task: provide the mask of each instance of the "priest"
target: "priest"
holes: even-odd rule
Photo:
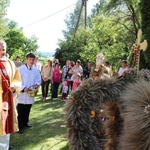
[[[6,51],[6,44],[4,41],[0,40],[0,150],[7,150],[9,149],[10,133],[12,133],[16,131],[18,131],[18,126],[16,108],[16,104],[17,96],[18,98],[20,92],[21,82],[20,74],[15,65],[12,61],[7,58]]]

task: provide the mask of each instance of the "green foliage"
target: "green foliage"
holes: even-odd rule
[[[7,44],[7,52],[12,60],[14,60],[18,55],[22,57],[22,61],[26,60],[25,59],[26,54],[30,52],[37,53],[36,51],[38,47],[37,42],[37,37],[33,36],[31,38],[27,38],[24,34],[22,30],[23,29],[19,29],[17,23],[13,21],[9,21],[8,24],[9,29],[5,35],[4,38]]]
[[[79,54],[85,59],[87,59],[92,62],[95,62],[96,56],[98,53],[102,52],[105,56],[108,62],[109,61],[112,65],[116,66],[119,66],[120,60],[123,59],[127,59],[130,50],[130,46],[132,45],[127,46],[128,42],[127,39],[125,42],[124,39],[121,37],[125,37],[127,32],[125,28],[118,23],[117,25],[113,20],[115,19],[113,15],[109,15],[109,17],[108,17],[101,15],[100,16],[96,16],[93,21],[94,26],[92,29],[88,29],[84,32],[86,32],[86,41],[87,45],[85,50]]]
[[[75,38],[72,38],[67,41],[61,41],[59,44],[61,48],[60,50],[60,48],[56,49],[55,58],[58,58],[61,64],[64,65],[66,61],[66,60],[70,60],[75,62],[78,59],[80,59],[83,65],[85,62],[80,55],[81,51],[83,51],[84,46],[83,46],[84,44],[82,39],[80,39],[76,36]]]
[[[68,32],[73,30],[75,26],[75,22],[71,21],[76,17],[78,17],[77,13],[73,12],[68,20],[67,24],[68,30],[63,32],[68,34],[63,36],[68,37],[64,40],[59,41],[59,46],[60,48],[56,50],[55,56],[62,61],[60,62],[65,62],[66,59],[70,59],[74,60],[77,58],[81,59],[84,62],[90,61],[95,62],[96,55],[101,52],[105,55],[107,61],[109,61],[111,65],[115,66],[116,72],[120,64],[120,59],[125,59],[130,60],[131,56],[131,48],[134,42],[136,44],[137,33],[141,26],[141,16],[140,7],[143,8],[143,13],[142,15],[143,19],[142,24],[144,33],[147,39],[150,39],[150,35],[146,33],[150,30],[149,27],[149,9],[148,11],[149,6],[145,6],[140,5],[141,0],[100,0],[95,6],[92,10],[91,14],[88,18],[88,26],[85,30],[82,25],[74,36],[72,36],[72,32]],[[150,59],[149,51],[143,55],[144,59],[148,63]],[[143,5],[147,5],[149,2],[143,0],[145,4]],[[68,22],[70,23],[68,26]],[[144,9],[147,8],[147,10]]]
[[[26,41],[26,38],[21,30],[15,29],[11,29],[5,36],[5,40],[7,44],[7,52],[10,56],[11,57],[14,52],[16,53],[20,53],[19,52],[23,46],[24,45],[24,41]]]
[[[1,40],[7,29],[6,22],[6,20],[4,18],[4,17],[6,14],[7,7],[9,6],[10,0],[0,0],[0,38]]]
[[[25,45],[25,50],[29,52],[33,52],[33,53],[37,54],[37,51],[35,50],[37,50],[39,46],[37,44],[38,38],[34,35],[32,36],[26,40]]]

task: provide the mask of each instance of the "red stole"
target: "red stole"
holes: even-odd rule
[[[7,72],[6,68],[11,68],[7,65],[9,65],[9,62],[4,60],[0,60],[0,73],[2,81],[2,105],[3,103],[2,110],[2,123],[3,135],[10,133],[13,133],[14,131],[14,122],[13,115],[14,117],[13,111],[14,107],[13,98],[13,94],[10,90],[9,88],[10,86],[10,78]]]

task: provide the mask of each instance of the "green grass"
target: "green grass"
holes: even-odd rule
[[[13,146],[13,150],[68,150],[68,143],[66,137],[66,128],[61,128],[60,126],[65,123],[64,118],[64,103],[60,101],[60,98],[52,100],[49,95],[45,103],[41,99],[41,93],[40,91],[35,99],[35,102],[32,107],[30,115],[30,119],[29,124],[33,124],[33,127],[24,130],[24,133],[22,134],[15,133],[11,134],[11,138],[10,145]]]

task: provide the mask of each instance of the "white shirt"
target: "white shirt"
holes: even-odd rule
[[[20,73],[22,81],[22,84],[21,91],[25,88],[28,88],[33,89],[33,85],[37,84],[38,85],[42,84],[41,83],[41,76],[39,70],[34,66],[31,67],[31,70],[29,70],[28,66],[24,65],[19,67],[18,68],[18,69]],[[34,97],[30,97],[27,92],[21,92],[20,91],[20,96],[18,98],[18,103],[21,104],[33,104],[34,102]]]
[[[42,64],[38,63],[34,66],[41,72],[41,65]]]
[[[53,74],[53,68],[48,66],[49,65],[44,65],[46,66],[43,66],[41,74],[42,76],[42,78],[44,78],[52,80]]]
[[[63,93],[66,93],[67,95],[68,90],[68,86],[63,86]]]
[[[118,72],[118,76],[121,77],[119,76],[123,76],[125,71],[128,71],[129,68],[127,67],[125,68],[120,68]]]
[[[83,70],[83,68],[81,66],[77,67],[75,66],[71,69],[73,69],[73,75],[71,77],[72,82],[76,77],[77,73],[80,73],[82,76]]]

